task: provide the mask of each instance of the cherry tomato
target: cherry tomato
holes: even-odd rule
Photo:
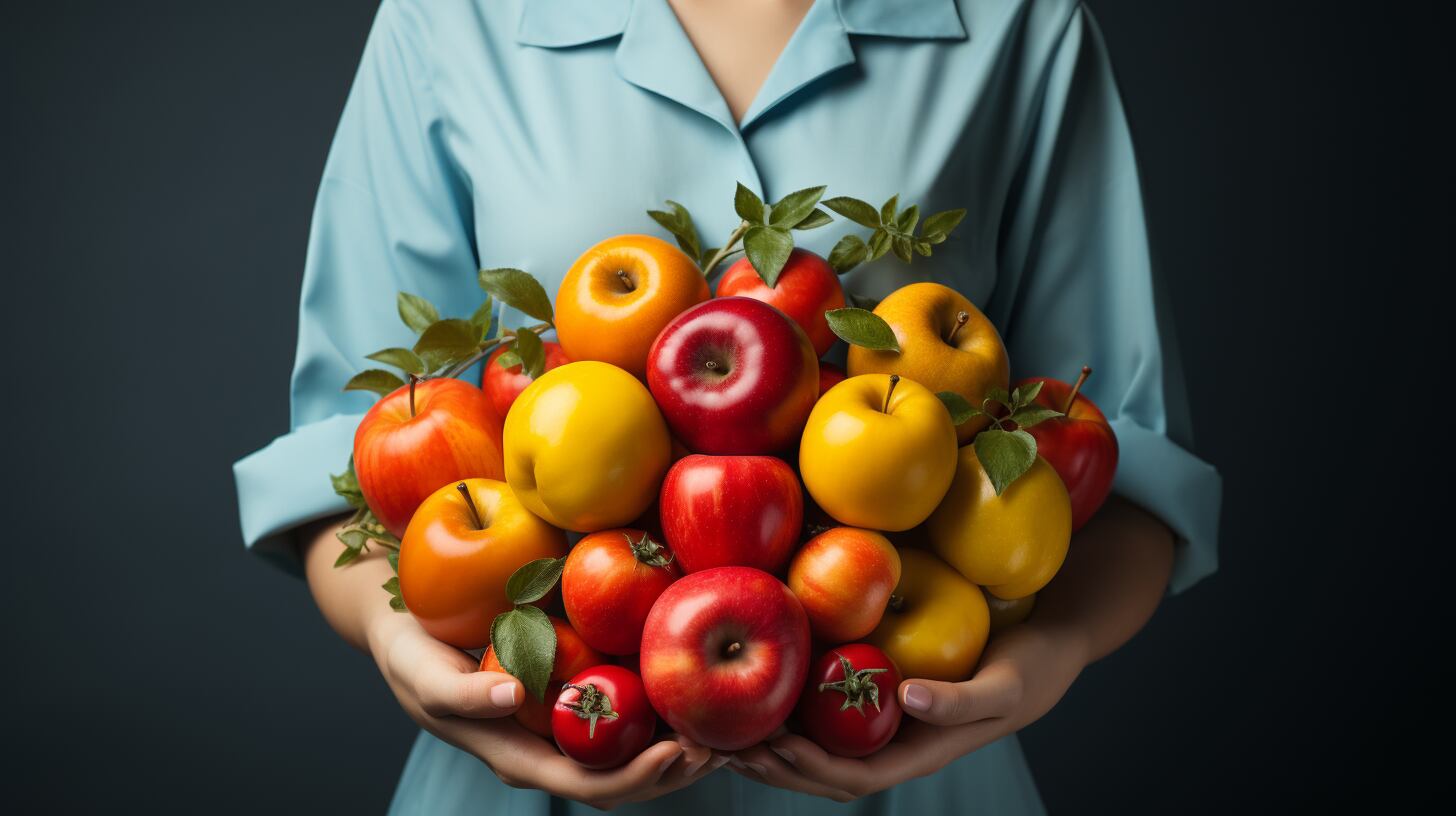
[[[647,698],[641,678],[627,669],[613,665],[599,665],[578,674],[565,685],[557,698],[551,715],[552,731],[558,746],[564,754],[587,768],[604,769],[620,766],[639,754],[651,742],[656,725],[656,715]]]
[[[875,752],[888,743],[898,729],[903,714],[896,696],[901,679],[900,672],[892,660],[876,647],[866,644],[851,644],[833,648],[820,657],[812,667],[798,707],[799,719],[807,737],[830,753],[845,757],[863,757]]]
[[[561,578],[563,602],[568,619],[581,638],[594,649],[610,655],[624,655],[639,652],[646,616],[657,598],[681,573],[668,550],[641,530],[622,528],[593,533],[582,538],[568,554]]]
[[[551,708],[554,698],[566,681],[589,667],[604,662],[605,657],[592,649],[572,628],[568,623],[553,616],[550,620],[556,633],[556,648],[552,668],[543,702],[526,692],[523,703],[513,716],[517,721],[531,731],[543,737],[550,737],[552,732],[551,719]],[[493,645],[482,655],[480,671],[506,672],[497,659]]]

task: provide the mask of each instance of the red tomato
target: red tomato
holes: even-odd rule
[[[564,754],[587,768],[604,769],[620,766],[639,754],[651,742],[656,725],[656,715],[648,700],[640,677],[627,669],[612,665],[599,665],[577,675],[561,690],[551,714],[552,731],[558,746]]]
[[[513,716],[522,726],[543,737],[550,737],[552,732],[551,719],[551,708],[554,698],[566,681],[587,668],[603,662],[605,658],[593,649],[565,622],[553,616],[550,619],[556,634],[556,649],[553,659],[553,668],[548,682],[544,702],[526,693],[522,704]],[[497,659],[492,645],[483,655],[480,667],[481,671],[506,672]]]
[[[589,646],[606,654],[623,655],[639,652],[646,616],[657,598],[681,573],[668,550],[643,531],[628,527],[596,532],[582,538],[567,556],[561,579],[563,602],[567,616],[575,630]]]
[[[515,399],[533,380],[523,372],[523,366],[518,364],[509,368],[497,365],[497,358],[507,350],[504,345],[495,349],[488,357],[482,371],[482,388],[500,417],[504,419]],[[558,343],[543,340],[546,371],[571,362]]]
[[[875,752],[888,743],[898,729],[903,714],[896,696],[901,677],[893,661],[879,649],[867,644],[852,644],[832,648],[812,666],[798,708],[799,719],[807,737],[830,753],[846,757],[862,757]]]

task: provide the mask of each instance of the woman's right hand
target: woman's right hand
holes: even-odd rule
[[[627,765],[608,771],[587,770],[559,753],[554,745],[519,725],[511,716],[524,699],[524,686],[514,678],[502,673],[477,671],[477,660],[429,636],[411,615],[393,611],[380,587],[393,573],[378,549],[342,568],[332,566],[338,552],[337,523],[321,523],[306,537],[305,566],[310,588],[325,618],[344,639],[372,656],[403,710],[425,730],[480,759],[505,783],[514,787],[532,788],[606,809],[625,803],[649,800],[690,784],[728,760],[678,735],[651,745]]]

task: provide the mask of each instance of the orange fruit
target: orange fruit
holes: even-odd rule
[[[581,255],[566,274],[555,301],[555,324],[559,343],[571,360],[593,360],[610,363],[640,378],[645,377],[648,352],[658,333],[675,317],[688,308],[709,298],[708,282],[693,260],[676,246],[648,235],[623,235],[603,240]]]

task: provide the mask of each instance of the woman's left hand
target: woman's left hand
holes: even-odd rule
[[[907,780],[931,774],[949,763],[1039,719],[1059,701],[1088,661],[1088,647],[1080,633],[1038,627],[1034,621],[1007,629],[989,644],[977,672],[971,679],[957,684],[909,678],[900,684],[898,697],[907,716],[895,740],[875,754],[858,760],[834,756],[802,736],[786,733],[737,753],[730,766],[743,776],[780,787],[846,802],[881,791]]]

